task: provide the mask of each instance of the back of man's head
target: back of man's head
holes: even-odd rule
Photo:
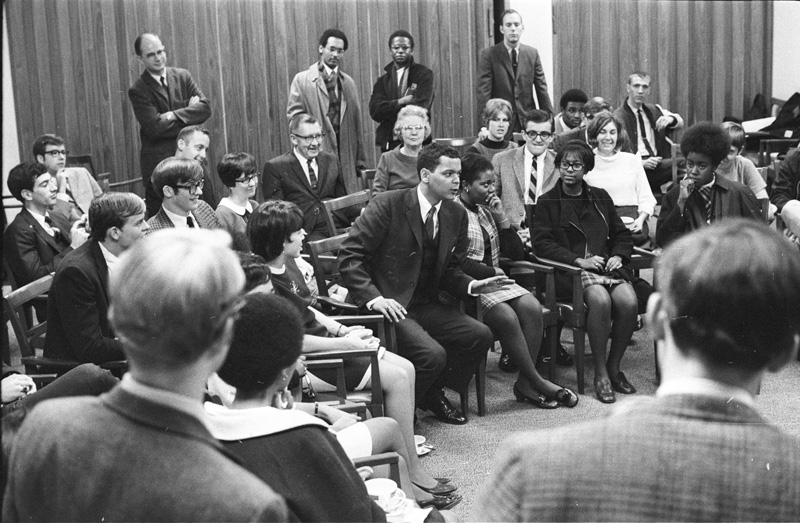
[[[123,342],[128,359],[132,368],[168,371],[188,367],[211,349],[220,346],[220,341],[225,333],[244,283],[244,276],[237,257],[229,247],[230,237],[222,231],[172,228],[155,232],[137,243],[122,256],[117,269],[110,275],[110,306],[109,316],[116,333]]]
[[[744,219],[731,219],[719,222],[682,238],[667,248],[657,265],[656,275],[664,313],[675,343],[682,353],[701,359],[707,368],[750,373],[760,371],[778,362],[787,361],[795,346],[800,328],[800,254],[776,232],[761,224]]]
[[[592,116],[602,111],[611,111],[612,109],[611,105],[601,97],[593,97],[584,105],[582,109],[582,113],[586,116]]]
[[[105,241],[109,229],[114,228],[123,229],[127,218],[139,214],[144,214],[146,210],[144,201],[138,196],[132,193],[120,193],[111,192],[101,194],[92,200],[88,213],[90,228],[89,236],[92,240],[100,242]]]

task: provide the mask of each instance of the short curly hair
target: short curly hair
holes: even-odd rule
[[[568,142],[556,155],[555,161],[554,161],[556,168],[559,168],[561,161],[571,155],[577,156],[580,161],[584,164],[584,174],[594,169],[595,161],[595,156],[590,146],[584,142],[576,139]]]
[[[680,143],[682,155],[686,157],[691,153],[701,154],[707,156],[712,163],[717,165],[725,159],[730,149],[731,142],[730,137],[726,131],[719,125],[709,122],[700,122],[689,128],[685,133]]]

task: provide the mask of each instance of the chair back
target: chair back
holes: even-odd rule
[[[329,238],[308,242],[310,261],[313,266],[319,294],[320,296],[329,297],[328,289],[331,284],[336,283],[340,283],[341,279],[339,272],[339,267],[337,259],[340,247],[343,242],[348,235],[346,232]]]
[[[367,169],[363,171],[363,188],[369,191],[372,195],[373,190],[375,175],[376,177],[376,169]]]
[[[792,148],[800,144],[800,138],[772,138],[759,141],[758,167],[765,167],[770,165],[773,159],[785,154]]]
[[[43,349],[46,330],[46,321],[33,326],[33,322],[25,313],[25,306],[38,297],[48,294],[54,275],[48,275],[13,291],[3,298],[4,313],[6,321],[11,322],[12,327],[19,344],[22,359],[36,357],[35,349]]]
[[[371,191],[367,190],[363,190],[340,197],[324,201],[325,212],[329,235],[334,236],[345,231],[349,230],[349,228],[341,229],[337,228],[334,219],[334,212],[355,207],[362,208],[366,206],[371,198]]]
[[[91,155],[77,155],[73,156],[69,156],[66,158],[66,162],[65,166],[68,168],[71,167],[81,167],[87,169],[90,174],[95,178],[97,178],[96,172]]]

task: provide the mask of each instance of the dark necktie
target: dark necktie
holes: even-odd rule
[[[195,224],[193,219],[191,215],[187,216],[187,226],[190,228],[195,228]]]
[[[699,192],[704,202],[706,213],[706,220],[710,225],[712,214],[712,196],[711,194],[712,190],[712,186],[704,186],[699,188]]]
[[[647,150],[649,156],[656,156],[647,138],[646,128],[643,117],[642,111],[640,108],[637,112],[638,123],[641,130],[641,136]]]
[[[44,221],[51,229],[52,230],[54,239],[59,240],[61,239],[61,234],[60,230],[56,227],[53,226],[53,222],[49,215],[45,215]]]
[[[161,84],[165,91],[167,95],[168,101],[171,105],[171,102],[170,94],[166,81],[165,76],[160,76],[160,78]]]
[[[312,160],[307,160],[308,166],[308,173],[310,181],[311,187],[315,190],[317,190],[318,180],[315,172],[312,165]]]
[[[518,53],[516,49],[512,49],[511,52],[511,58],[513,70],[515,76],[517,75],[518,63]]]
[[[435,232],[434,219],[435,211],[435,207],[431,207],[427,214],[425,222],[425,228],[427,237],[430,241],[434,239]]]
[[[245,210],[245,212],[243,216],[243,220],[247,223],[251,214],[251,212],[247,210]]]
[[[530,184],[528,192],[529,197],[532,203],[536,204],[537,177],[536,179],[537,169],[537,160],[536,156],[533,156],[532,161],[532,167],[530,175]]]

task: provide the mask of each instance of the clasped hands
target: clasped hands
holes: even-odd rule
[[[623,262],[619,256],[612,256],[607,261],[601,256],[594,255],[584,258],[579,258],[575,261],[575,265],[585,270],[595,272],[610,272],[621,267]]]

